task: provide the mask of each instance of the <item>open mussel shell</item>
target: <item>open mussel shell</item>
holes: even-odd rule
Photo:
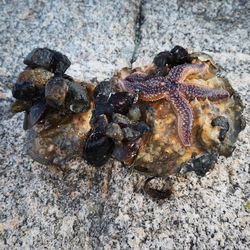
[[[211,56],[203,52],[194,52],[190,54],[190,59],[194,62],[199,62],[208,63],[212,65],[215,69],[218,69],[218,65],[215,62]]]
[[[31,128],[41,120],[44,115],[46,109],[46,105],[44,101],[41,101],[32,106],[29,110],[25,112],[25,116],[23,126],[24,130],[30,129]]]

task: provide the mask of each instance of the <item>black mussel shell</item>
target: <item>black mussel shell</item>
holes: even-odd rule
[[[77,84],[73,82],[69,82],[68,84],[69,88],[66,99],[66,104],[71,111],[75,113],[77,113],[86,112],[90,107],[90,103],[87,90],[86,87],[79,84]]]
[[[12,93],[13,97],[20,100],[29,101],[35,97],[39,94],[39,90],[32,81],[21,81],[23,82],[18,82],[13,86]]]
[[[27,111],[25,113],[25,117],[23,126],[24,130],[30,129],[31,128],[37,123],[41,120],[44,114],[46,109],[46,103],[41,101],[34,105]]]
[[[133,142],[125,142],[116,144],[114,149],[113,154],[114,158],[118,160],[119,161],[124,162],[124,163],[129,165],[132,164],[136,157],[138,153],[140,145],[140,140]]]
[[[95,123],[92,125],[97,129],[99,129],[97,130],[104,134],[108,125],[108,120],[106,115],[103,114],[101,115],[100,116],[96,118]]]
[[[103,81],[99,83],[98,83],[93,93],[93,97],[95,98],[99,95],[101,94],[102,95],[108,96],[114,91],[114,87],[111,81]]]
[[[87,111],[90,107],[90,104],[86,87],[71,81],[63,77],[60,76],[52,78],[45,87],[45,95],[46,103],[50,106],[57,109],[61,108],[65,108],[75,113],[79,113]]]
[[[129,141],[134,141],[140,138],[143,135],[140,132],[130,127],[126,127],[122,129],[124,137],[124,139],[128,140]]]
[[[129,110],[129,109],[133,103],[135,97],[131,94],[127,92],[118,92],[116,93],[111,95],[108,101],[109,104],[112,104],[113,108],[114,106],[114,111],[115,113],[126,114]]]
[[[30,101],[16,100],[11,106],[11,111],[14,113],[22,112],[31,108],[32,104],[32,102]]]
[[[132,128],[140,132],[141,134],[142,135],[146,133],[151,131],[150,127],[144,122],[142,121],[138,123],[137,123],[132,126]]]
[[[110,115],[114,112],[114,106],[109,103],[108,102],[108,96],[102,95],[104,94],[99,94],[96,98],[95,109],[92,116],[97,117],[103,114]]]
[[[126,127],[132,124],[131,120],[126,116],[118,113],[114,113],[112,116],[112,120],[113,122],[118,124],[122,127]]]
[[[67,97],[69,87],[68,86],[69,81],[68,80],[61,77],[55,77],[50,80],[49,81],[45,87],[45,95],[46,103],[50,106],[57,109],[63,107],[64,107],[65,103],[66,95]]]
[[[210,153],[210,154],[203,155],[197,158],[193,159],[191,163],[190,164],[186,164],[180,168],[180,171],[183,173],[194,171],[198,176],[205,176],[208,171],[213,168],[213,167],[217,160],[218,156],[218,155],[214,153]]]
[[[73,82],[74,81],[73,77],[69,76],[71,75],[63,74],[62,76],[63,78]]]
[[[62,74],[68,69],[71,64],[71,63],[68,58],[64,55],[57,51],[46,48],[36,48],[28,54],[28,55],[24,60],[24,64],[25,64],[32,68],[42,67],[43,68],[57,74]]]
[[[97,130],[95,130],[90,133],[86,141],[84,148],[84,157],[88,164],[90,164],[98,167],[104,165],[108,160],[112,154],[114,146],[114,144],[113,140]]]
[[[216,118],[212,120],[211,125],[214,126],[218,126],[222,129],[220,129],[219,138],[220,141],[224,141],[224,140],[226,136],[226,134],[229,129],[229,123],[226,117],[220,116],[216,117]]]
[[[191,59],[189,55],[187,50],[182,47],[177,45],[178,46],[176,46],[170,51],[173,57],[173,61],[172,64],[173,66],[177,65],[191,62]]]
[[[67,56],[57,51],[53,50],[53,59],[51,65],[52,72],[54,72],[56,74],[62,74],[70,67],[71,63]]]
[[[173,64],[173,57],[172,53],[171,53],[168,51],[164,51],[159,53],[154,57],[153,62],[158,68],[161,68],[166,66],[166,64],[170,64],[169,65]]]
[[[123,132],[120,126],[116,123],[111,122],[111,123],[108,124],[106,132],[106,135],[116,141],[122,141],[124,137],[123,134]]]

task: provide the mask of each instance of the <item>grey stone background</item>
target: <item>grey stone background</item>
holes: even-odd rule
[[[250,249],[250,208],[246,208],[250,200],[250,175],[249,171],[250,153],[250,104],[250,57],[249,24],[250,2],[246,0],[206,1],[165,0],[66,1],[0,0],[0,177],[0,249]],[[79,79],[96,79],[101,80],[109,77],[120,67],[150,63],[157,52],[171,48],[177,44],[198,51],[207,51],[224,69],[224,73],[229,79],[234,88],[241,94],[246,107],[245,112],[247,127],[240,135],[235,152],[229,159],[221,157],[214,169],[203,178],[198,177],[191,173],[186,176],[170,177],[173,183],[174,193],[172,199],[157,203],[141,191],[145,177],[114,162],[110,162],[104,168],[96,170],[79,159],[70,163],[71,169],[64,173],[53,168],[40,165],[26,156],[23,148],[25,133],[22,129],[23,114],[11,115],[8,107],[12,101],[10,87],[23,67],[22,59],[34,48],[46,46],[63,52],[71,59],[72,65],[67,73]]]

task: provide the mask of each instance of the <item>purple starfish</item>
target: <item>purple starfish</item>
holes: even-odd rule
[[[229,93],[223,89],[206,88],[206,87],[185,83],[186,78],[194,74],[202,76],[208,72],[208,65],[204,64],[182,64],[184,65],[179,65],[171,69],[169,73],[166,77],[155,77],[149,78],[145,73],[133,73],[124,79],[119,81],[119,83],[123,90],[130,92],[134,94],[138,94],[138,98],[145,101],[156,101],[165,98],[170,101],[177,116],[178,130],[178,134],[181,141],[184,146],[191,146],[191,137],[193,118],[191,107],[187,99],[205,99],[207,98],[212,101],[229,97]]]

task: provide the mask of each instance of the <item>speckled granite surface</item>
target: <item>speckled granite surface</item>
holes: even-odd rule
[[[182,1],[147,1],[77,1],[73,4],[66,1],[2,1],[0,11],[0,165],[0,249],[176,249],[250,249],[250,211],[247,207],[250,197],[250,126],[250,108],[249,104],[250,66],[249,17],[249,1]],[[23,114],[12,116],[8,110],[11,100],[11,96],[9,88],[20,70],[24,67],[21,60],[32,48],[46,46],[64,52],[72,60],[72,65],[68,73],[77,78],[102,80],[112,75],[115,70],[124,66],[137,65],[150,62],[155,53],[170,48],[177,44],[199,51],[204,50],[211,54],[224,69],[224,73],[229,79],[236,90],[240,92],[246,106],[245,113],[247,121],[246,129],[241,133],[233,156],[227,159],[222,157],[212,171],[202,178],[198,177],[191,173],[186,176],[172,177],[174,195],[170,200],[155,202],[140,190],[146,177],[112,162],[97,170],[88,166],[80,159],[70,163],[71,170],[64,173],[53,168],[39,165],[26,156],[23,147],[25,134],[22,128]]]

